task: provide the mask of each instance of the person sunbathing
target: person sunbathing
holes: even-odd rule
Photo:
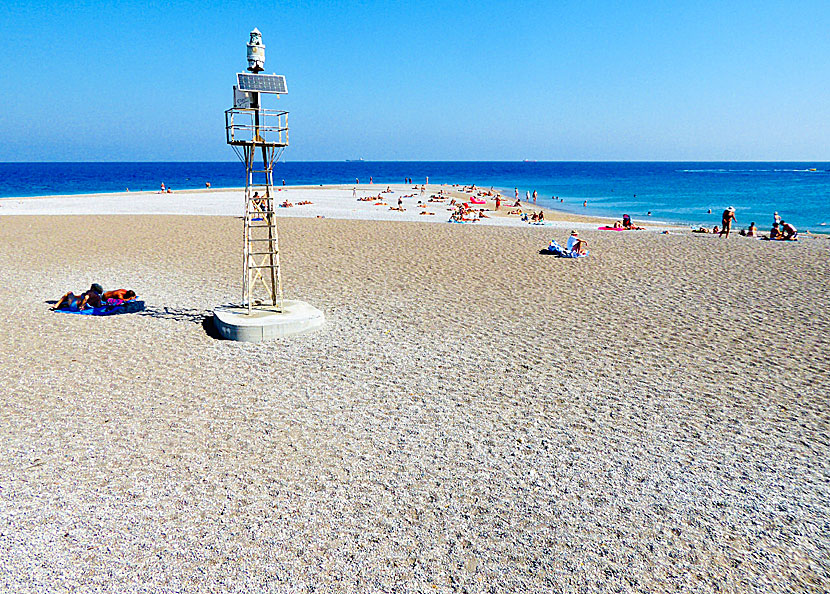
[[[583,255],[587,253],[587,241],[580,239],[576,230],[573,230],[568,240],[567,245],[567,250],[572,253]]]
[[[781,221],[781,230],[783,235],[782,239],[786,241],[798,241],[798,235],[797,231],[791,224]]]
[[[93,282],[89,290],[79,295],[69,292],[62,296],[52,310],[65,309],[72,309],[83,310],[87,305],[94,308],[102,306],[102,298],[103,290],[100,284]]]
[[[622,228],[626,230],[644,230],[644,227],[637,226],[633,224],[631,220],[630,215],[624,213],[622,223]]]
[[[105,302],[110,299],[118,299],[124,301],[128,301],[136,298],[136,294],[133,290],[119,289],[104,292],[101,296],[101,300]]]
[[[757,237],[757,228],[754,222],[751,222],[751,224],[747,230],[746,232],[746,236],[749,237]]]
[[[783,235],[780,230],[779,223],[775,222],[770,232],[769,239],[772,240],[783,240]]]

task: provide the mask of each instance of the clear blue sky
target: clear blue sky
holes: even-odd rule
[[[361,157],[370,160],[830,160],[830,6],[825,2],[487,2],[203,2],[5,2],[0,5],[0,161],[235,160],[224,140],[224,110],[231,106],[234,74],[246,68],[245,47],[250,29],[259,27],[266,45],[266,71],[287,75],[289,92],[276,106],[290,111],[291,140],[287,160],[336,160]]]

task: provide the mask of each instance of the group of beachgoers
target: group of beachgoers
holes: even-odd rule
[[[622,219],[614,222],[613,226],[609,227],[600,227],[599,230],[613,230],[617,231],[626,230],[643,230],[646,228],[633,224],[630,215],[626,214],[622,214]]]
[[[768,236],[759,236],[755,222],[751,222],[747,229],[742,229],[738,234],[742,236],[777,241],[798,241],[798,231],[793,225],[782,220],[777,210],[773,215],[774,221]],[[706,227],[702,226],[692,231],[696,233],[708,233],[717,234],[721,237],[728,237],[730,233],[733,222],[737,222],[734,207],[729,206],[724,212],[722,218],[722,224],[720,228],[716,225],[710,230]]]
[[[72,292],[66,292],[51,310],[59,310],[64,309],[72,311],[82,311],[88,308],[111,307],[117,307],[136,298],[136,294],[133,290],[119,289],[108,291],[104,291],[101,285],[97,283],[93,283],[88,290],[77,295]]]

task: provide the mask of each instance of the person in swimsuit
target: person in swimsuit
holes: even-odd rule
[[[101,295],[101,300],[105,302],[110,299],[116,299],[126,301],[136,298],[136,294],[133,290],[119,289],[105,292]]]
[[[60,309],[83,310],[87,305],[94,308],[102,306],[102,300],[103,290],[100,284],[93,282],[89,290],[79,295],[69,292],[62,296],[56,305],[51,310],[56,310]]]
[[[790,224],[782,220],[781,223],[782,239],[788,241],[798,241],[797,230]]]
[[[734,207],[729,206],[724,212],[722,216],[722,227],[720,233],[720,238],[725,236],[728,238],[731,228],[732,222],[736,220]]]

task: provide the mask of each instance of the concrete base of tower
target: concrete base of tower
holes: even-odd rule
[[[249,315],[247,306],[238,306],[228,305],[216,307],[213,311],[214,315],[214,325],[221,336],[226,339],[247,342],[257,342],[291,336],[311,331],[322,326],[325,320],[322,312],[305,302],[293,300],[284,300],[281,309],[275,306],[254,306]]]

